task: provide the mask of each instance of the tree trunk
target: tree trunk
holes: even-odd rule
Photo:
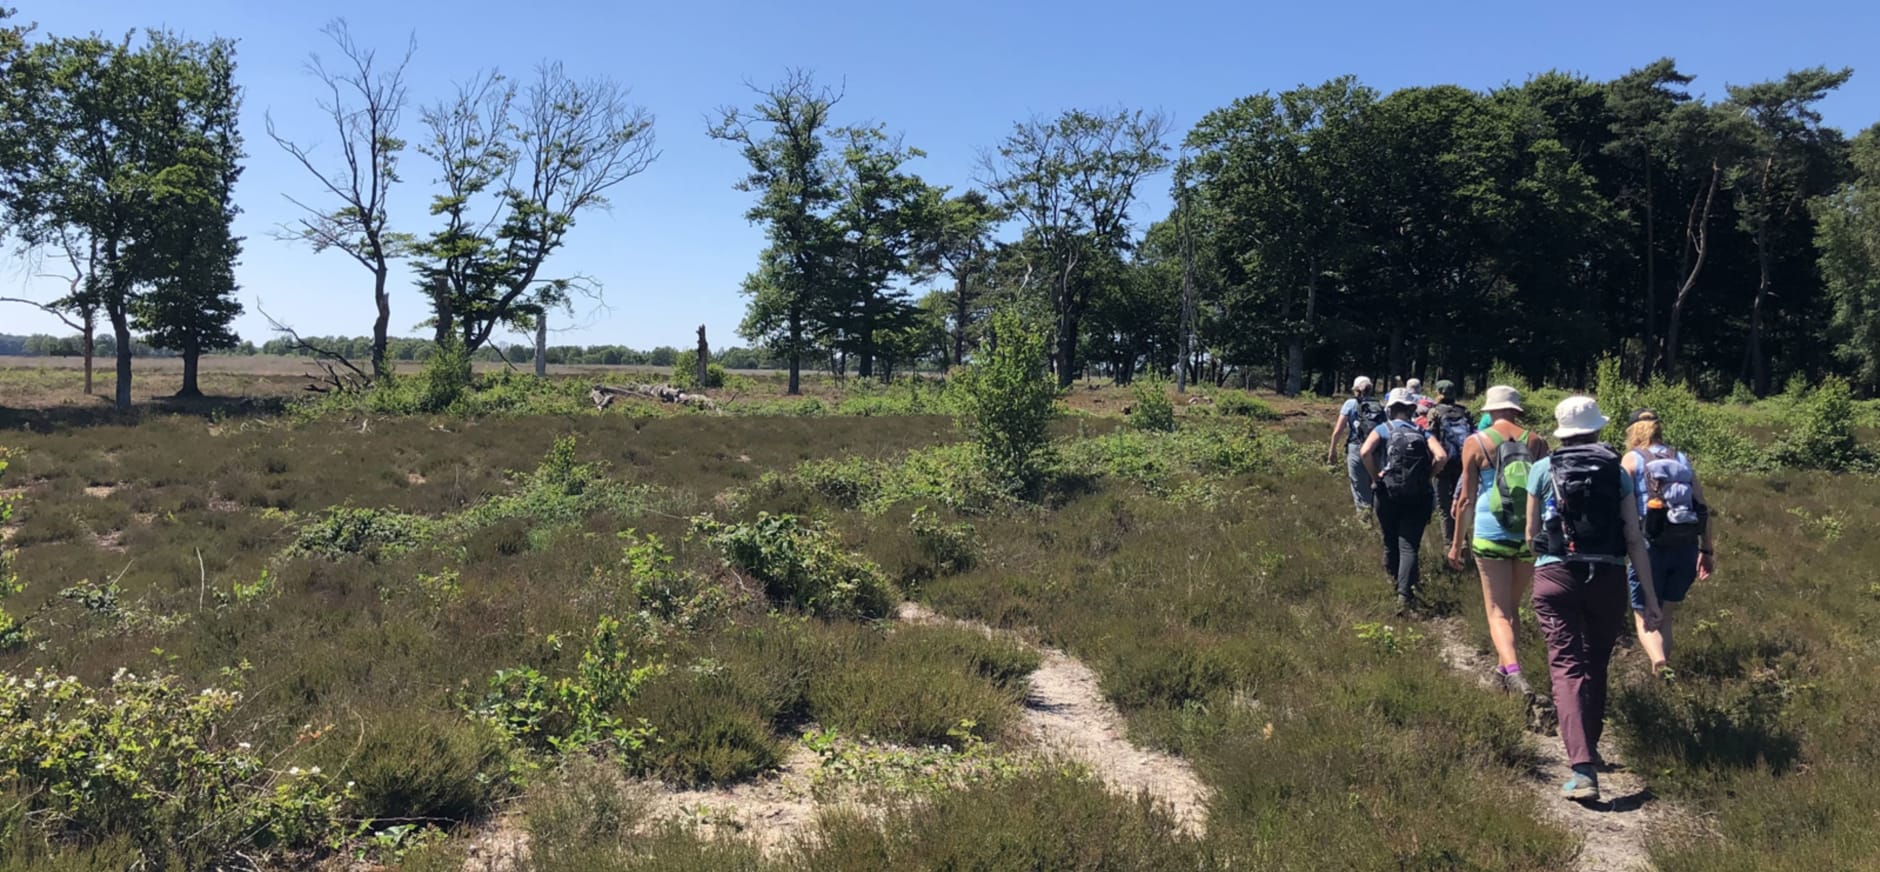
[[[1705,190],[1693,199],[1690,215],[1687,219],[1686,253],[1695,257],[1682,280],[1671,310],[1666,333],[1665,371],[1667,380],[1674,381],[1678,378],[1678,360],[1682,315],[1706,259],[1708,248],[1708,220],[1713,200],[1721,179],[1721,163],[1713,161],[1712,176]]]
[[[954,297],[953,357],[952,362],[954,366],[963,366],[970,304],[967,289],[967,276],[963,274],[956,278],[956,285]]]
[[[789,347],[788,379],[787,394],[793,396],[800,394],[800,380],[802,325],[800,314],[792,313],[789,319],[788,329]]]
[[[547,330],[547,313],[543,310],[537,317],[533,362],[534,375],[539,378],[545,378],[547,362],[546,356]]]
[[[1767,222],[1756,234],[1756,243],[1759,268],[1759,282],[1752,307],[1749,332],[1746,347],[1746,376],[1757,396],[1766,396],[1771,389],[1766,356],[1763,345],[1765,302],[1772,284],[1771,273],[1771,258],[1767,237]]]
[[[115,409],[122,413],[128,413],[131,409],[132,362],[131,358],[132,350],[126,305],[111,305],[108,313],[116,343],[115,354],[116,373],[115,396]]]
[[[388,269],[382,264],[374,270],[375,282],[374,289],[376,312],[373,330],[372,359],[372,374],[375,381],[382,378],[385,374],[387,365],[388,328],[391,313],[389,295],[386,288]]]
[[[1397,379],[1402,377],[1406,364],[1404,352],[1404,338],[1402,324],[1392,323],[1388,338],[1389,346],[1387,354],[1387,359],[1390,371],[1388,375],[1379,376],[1389,388],[1397,386]]]
[[[1639,383],[1649,383],[1655,369],[1657,344],[1656,327],[1655,231],[1655,210],[1649,149],[1646,149],[1645,164],[1646,255],[1646,307],[1645,330]]]
[[[1055,359],[1057,367],[1057,381],[1060,388],[1070,387],[1074,381],[1077,340],[1077,321],[1067,312],[1059,317]]]
[[[182,386],[175,396],[179,398],[198,398],[202,396],[198,382],[199,361],[201,354],[200,348],[194,347],[194,343],[187,343],[185,348],[181,349],[182,357]]]
[[[88,397],[94,394],[94,367],[96,316],[95,308],[84,310],[83,317],[82,348],[84,360],[84,395]]]
[[[710,356],[710,351],[706,336],[706,325],[701,324],[697,330],[698,341],[695,353],[695,384],[702,389],[707,385]]]

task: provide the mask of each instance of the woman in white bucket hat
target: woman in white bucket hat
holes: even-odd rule
[[[1528,532],[1536,558],[1532,602],[1548,648],[1552,691],[1559,718],[1559,731],[1573,771],[1561,790],[1564,798],[1588,802],[1599,799],[1597,772],[1611,655],[1630,610],[1626,568],[1628,557],[1641,576],[1645,605],[1641,615],[1648,630],[1657,628],[1662,613],[1649,576],[1650,563],[1640,524],[1633,479],[1612,449],[1597,440],[1608,420],[1591,397],[1575,396],[1562,401],[1555,410],[1557,450],[1533,465],[1528,488]]]

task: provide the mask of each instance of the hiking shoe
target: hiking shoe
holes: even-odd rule
[[[1400,616],[1410,616],[1415,609],[1416,605],[1414,597],[1408,594],[1397,594],[1396,601],[1397,614]]]
[[[1561,794],[1563,798],[1575,801],[1597,801],[1600,797],[1597,776],[1592,766],[1575,766],[1571,777],[1562,785]]]
[[[1558,735],[1558,713],[1551,699],[1543,695],[1529,691],[1525,697],[1527,729],[1538,734],[1551,737]]]
[[[1524,697],[1533,697],[1534,693],[1523,675],[1518,671],[1511,673],[1504,672],[1499,666],[1493,670],[1497,685],[1503,692],[1518,695]]]

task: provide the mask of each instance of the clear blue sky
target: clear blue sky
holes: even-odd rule
[[[1880,120],[1880,5],[1867,0],[1684,3],[1366,2],[1328,3],[900,2],[490,2],[486,0],[278,3],[249,0],[62,0],[46,4],[20,0],[20,17],[58,34],[162,25],[195,37],[236,38],[249,166],[238,190],[246,248],[238,274],[248,312],[236,325],[246,339],[269,338],[255,303],[308,334],[367,334],[372,320],[368,274],[338,253],[320,254],[269,238],[268,230],[295,214],[281,195],[316,196],[313,182],[264,135],[264,114],[301,141],[321,141],[315,82],[303,73],[308,53],[328,48],[317,30],[330,19],[344,16],[361,42],[394,54],[416,33],[411,89],[415,103],[445,96],[451,82],[487,66],[521,74],[541,59],[561,59],[575,76],[607,74],[633,87],[635,99],[655,114],[663,155],[648,172],[618,188],[612,213],[583,215],[549,271],[592,275],[604,282],[607,311],[581,311],[578,326],[551,340],[559,344],[689,345],[695,325],[706,323],[716,346],[730,344],[744,305],[737,288],[763,243],[743,218],[751,197],[731,188],[744,169],[735,151],[704,136],[704,115],[715,106],[749,101],[744,81],[769,82],[789,67],[805,67],[848,90],[838,121],[884,121],[930,155],[916,167],[931,182],[966,188],[979,150],[997,142],[1014,120],[1079,105],[1162,108],[1182,133],[1207,111],[1240,96],[1352,73],[1379,90],[1447,82],[1483,89],[1556,68],[1605,79],[1667,54],[1698,78],[1693,89],[1721,98],[1726,83],[1746,83],[1816,64],[1856,66],[1854,80],[1822,106],[1829,122],[1852,133]],[[402,230],[428,231],[429,160],[409,152],[393,219]],[[20,306],[0,307],[0,332],[69,332],[52,319]],[[394,299],[393,334],[417,336],[423,301],[402,281]],[[32,279],[10,253],[0,275],[0,293],[54,295],[58,286]],[[1139,224],[1166,211],[1166,179],[1157,179],[1135,214]],[[415,107],[407,120],[408,139],[418,135]]]

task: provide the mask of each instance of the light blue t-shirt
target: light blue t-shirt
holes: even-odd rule
[[[1553,491],[1550,456],[1533,463],[1531,467],[1528,489],[1531,495],[1544,504]],[[1621,499],[1636,499],[1636,488],[1632,474],[1621,467],[1619,468]],[[1606,563],[1623,565],[1628,561],[1626,556],[1585,555],[1571,558],[1576,561]],[[1549,555],[1537,555],[1535,562],[1536,567],[1563,562],[1565,558]]]

